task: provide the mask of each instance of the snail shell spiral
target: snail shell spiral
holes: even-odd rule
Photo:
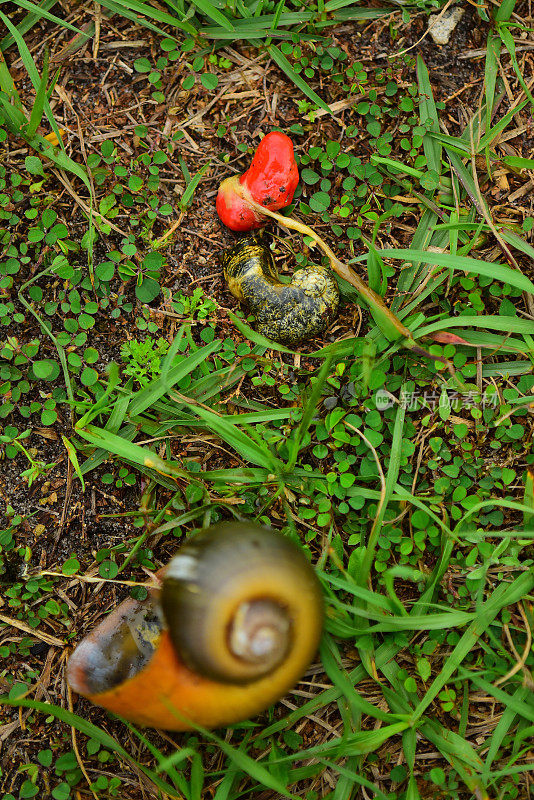
[[[167,567],[161,593],[161,603],[174,647],[191,670],[217,681],[240,684],[251,682],[286,666],[291,670],[296,662],[309,663],[317,646],[322,623],[322,594],[315,574],[301,550],[281,535],[248,523],[223,523],[201,533],[183,546]]]

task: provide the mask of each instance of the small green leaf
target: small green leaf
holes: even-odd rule
[[[28,171],[29,172],[34,175],[40,175],[45,177],[45,173],[43,167],[42,162],[40,158],[36,156],[27,156],[25,159],[25,166]]]
[[[98,279],[104,282],[108,282],[112,280],[115,272],[115,265],[110,261],[105,261],[107,262],[102,262],[95,267],[95,274]]]
[[[51,359],[44,359],[33,363],[33,372],[38,379],[46,381],[53,381],[59,376],[60,370],[60,365],[55,361]]]
[[[135,291],[137,299],[143,303],[150,303],[159,295],[161,290],[158,282],[154,279],[145,277],[141,279],[141,282],[136,286]]]
[[[218,78],[216,74],[210,73],[205,73],[201,75],[201,82],[205,89],[209,91],[213,91],[217,88],[218,84]]]
[[[37,758],[40,763],[43,767],[48,767],[52,764],[53,756],[52,750],[47,749],[41,751],[37,754]]]
[[[41,422],[43,426],[51,426],[57,421],[58,415],[55,409],[44,409],[41,414]]]
[[[78,560],[75,556],[71,556],[67,561],[65,561],[62,567],[62,573],[66,576],[71,576],[78,572],[80,568],[80,564]]]
[[[56,800],[68,800],[71,792],[68,783],[62,782],[55,787],[52,791],[52,797]]]
[[[84,313],[81,313],[78,318],[78,322],[80,327],[84,330],[88,330],[94,326],[95,322],[94,318],[88,314]]]
[[[85,367],[81,374],[80,379],[83,385],[88,386],[88,387],[94,385],[98,379],[98,375],[97,371],[90,367]]]
[[[309,202],[310,207],[315,211],[319,213],[323,212],[329,207],[330,203],[330,196],[326,192],[320,191],[313,194],[310,199]]]
[[[113,561],[109,560],[105,560],[100,564],[99,569],[99,573],[101,577],[105,579],[112,580],[117,576],[119,570],[117,564]]]
[[[426,683],[431,675],[431,665],[428,659],[422,657],[418,658],[416,664],[417,670],[422,680]]]
[[[140,176],[136,175],[131,175],[128,181],[128,186],[131,192],[138,192],[142,189],[143,185],[143,180]]]
[[[321,180],[320,176],[314,171],[310,169],[303,169],[301,172],[301,177],[304,182],[308,185],[313,185],[317,183],[317,182]]]
[[[151,71],[152,67],[148,59],[143,57],[144,58],[139,58],[134,61],[134,67],[137,72],[142,73],[147,73]]]

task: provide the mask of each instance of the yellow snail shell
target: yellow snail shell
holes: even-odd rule
[[[252,523],[222,523],[204,530],[184,544],[161,574],[161,590],[153,590],[145,601],[126,600],[81,642],[69,660],[67,678],[74,691],[138,724],[176,730],[188,729],[196,724],[206,727],[220,727],[255,715],[276,701],[298,681],[315,654],[321,634],[323,618],[323,599],[318,579],[301,549],[283,536]]]

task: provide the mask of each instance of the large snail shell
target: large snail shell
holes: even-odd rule
[[[334,318],[339,302],[339,291],[337,282],[328,268],[321,266],[311,266],[295,272],[290,283],[286,285],[280,281],[271,251],[261,232],[242,239],[238,243],[221,254],[224,276],[233,295],[247,303],[256,318],[256,328],[258,332],[276,341],[288,344],[296,344],[319,334]]]
[[[68,662],[67,679],[72,689],[96,703],[140,725],[184,731],[197,724],[206,727],[221,727],[255,715],[274,703],[297,682],[312,659],[321,634],[323,614],[322,595],[315,573],[300,550],[281,535],[246,523],[226,523],[204,531],[186,543],[161,574],[162,590],[152,590],[144,602],[128,599],[106,617],[78,646]]]
[[[167,567],[161,595],[161,602],[171,637],[176,649],[190,668],[214,680],[232,683],[247,683],[272,672],[283,662],[290,669],[292,663],[305,663],[310,660],[317,646],[322,610],[322,598],[317,579],[302,551],[286,538],[271,531],[246,523],[227,523],[208,529],[183,546]]]

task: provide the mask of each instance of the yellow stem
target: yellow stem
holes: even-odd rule
[[[329,260],[332,269],[341,277],[353,286],[369,306],[387,319],[391,325],[397,332],[399,337],[407,338],[411,345],[415,344],[410,331],[391,311],[384,302],[382,297],[372,290],[352,269],[337,258],[327,243],[309,226],[291,217],[286,217],[268,209],[254,201],[246,188],[240,183],[239,191],[245,201],[251,205],[258,214],[273,218],[283,227],[297,231],[312,238],[315,244],[322,250]]]

